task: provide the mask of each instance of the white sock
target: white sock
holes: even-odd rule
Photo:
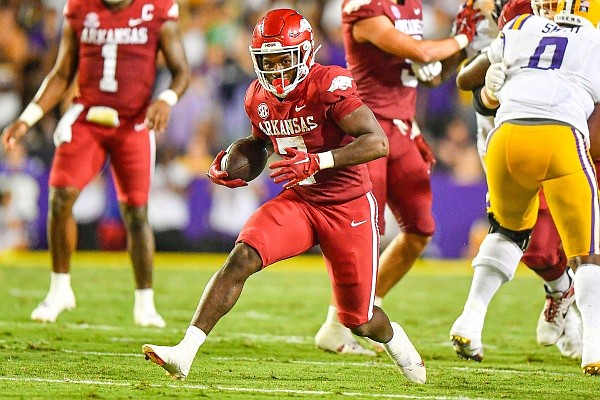
[[[465,312],[468,309],[475,310],[479,313],[485,315],[491,300],[500,287],[505,282],[505,278],[496,268],[485,266],[478,266],[474,268],[474,273],[470,290],[465,306]]]
[[[59,273],[51,272],[51,280],[50,284],[49,295],[52,296],[56,295],[59,296],[66,291],[72,290],[70,285],[71,277],[70,273]]]
[[[600,266],[593,264],[582,264],[577,269],[575,273],[575,292],[576,302],[581,314],[583,326],[583,345],[582,366],[593,363],[600,363]]]
[[[548,293],[560,292],[564,292],[568,290],[571,284],[571,279],[565,270],[565,273],[555,280],[545,282],[545,287],[546,285]]]
[[[328,311],[325,323],[332,324],[340,324],[340,323],[337,316],[337,307],[329,304]]]
[[[195,356],[197,352],[201,345],[205,342],[207,335],[200,329],[195,326],[189,326],[184,337],[181,341],[177,346],[183,348],[187,354],[193,355]]]
[[[146,288],[142,289],[136,289],[134,293],[135,300],[134,307],[149,310],[155,310],[154,299],[154,293],[152,288]]]
[[[374,299],[374,305],[380,307],[381,309],[382,305],[383,297],[375,296]]]

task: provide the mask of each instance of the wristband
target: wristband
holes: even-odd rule
[[[452,38],[456,41],[458,45],[460,50],[461,50],[468,46],[469,42],[468,36],[464,34],[460,34],[455,36]]]
[[[484,106],[492,110],[497,108],[499,103],[497,98],[495,94],[486,87],[484,86],[481,90],[481,99]]]
[[[165,102],[170,106],[172,107],[176,105],[178,101],[178,96],[176,92],[171,89],[167,89],[160,93],[157,100],[161,100]]]
[[[28,125],[29,129],[34,125],[44,116],[44,112],[41,107],[37,104],[31,101],[18,118],[18,119]]]
[[[321,170],[331,168],[335,167],[334,166],[334,160],[333,155],[331,151],[327,151],[327,152],[318,153],[319,161],[319,166]]]

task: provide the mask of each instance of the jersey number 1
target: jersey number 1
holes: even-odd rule
[[[118,45],[113,43],[109,43],[102,46],[102,56],[104,60],[103,69],[103,73],[102,78],[99,83],[99,88],[101,91],[113,93],[117,91],[118,87],[118,83],[115,78],[116,74],[117,52]]]

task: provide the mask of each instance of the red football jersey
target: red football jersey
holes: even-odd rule
[[[145,112],[150,102],[156,73],[156,63],[161,27],[166,20],[178,18],[178,5],[172,0],[135,0],[123,10],[115,11],[110,9],[100,0],[68,0],[63,13],[74,31],[79,43],[79,61],[78,80],[80,95],[77,101],[87,106],[108,106],[118,110],[121,117],[133,117]]]
[[[499,30],[502,30],[505,25],[514,18],[519,15],[524,14],[531,14],[533,11],[531,5],[531,0],[510,0],[503,8],[500,15],[498,19],[498,24]]]
[[[245,108],[252,124],[253,135],[273,142],[276,154],[285,154],[285,147],[292,147],[310,153],[324,152],[344,146],[355,139],[342,131],[336,123],[363,104],[358,95],[355,84],[348,71],[340,67],[315,64],[311,69],[307,77],[284,99],[279,99],[262,87],[258,80],[254,81],[247,90],[245,100]],[[357,198],[371,190],[371,184],[365,164],[343,168],[322,170],[293,188],[305,199],[318,203],[337,203]]]
[[[420,0],[405,0],[402,5],[389,0],[374,0],[369,2],[352,0],[344,0],[342,7],[343,29],[343,38],[348,68],[356,80],[359,93],[363,101],[379,117],[390,119],[413,119],[415,115],[416,101],[416,88],[418,82],[411,69],[409,61],[394,56],[379,49],[371,43],[359,43],[354,40],[352,34],[353,24],[361,20],[382,16],[388,17],[399,31],[420,40],[423,33],[422,4]]]

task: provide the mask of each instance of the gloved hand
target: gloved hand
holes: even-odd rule
[[[222,150],[217,155],[213,161],[207,173],[208,177],[213,183],[231,188],[235,188],[245,186],[249,185],[247,182],[241,179],[226,180],[228,173],[225,171],[221,170],[221,162],[226,152]]]
[[[464,3],[456,17],[454,22],[453,29],[454,37],[463,34],[467,37],[468,41],[471,42],[476,34],[476,24],[485,18],[483,14],[478,10],[473,8],[473,0],[469,0]]]
[[[412,62],[411,68],[417,79],[423,82],[429,82],[435,78],[441,73],[442,69],[442,64],[438,60],[434,62],[425,64],[421,64],[416,62]]]
[[[279,161],[269,164],[270,169],[280,169],[268,175],[278,184],[288,181],[283,185],[284,189],[288,189],[296,185],[302,181],[312,176],[320,170],[320,163],[318,155],[304,152],[293,148],[284,148],[287,154],[283,154],[284,160]]]
[[[432,150],[421,134],[413,138],[414,142],[418,149],[423,159],[429,166],[430,170],[436,164],[437,160],[436,160]]]
[[[506,79],[506,73],[507,69],[505,65],[501,62],[491,64],[486,73],[485,78],[485,86],[493,93],[499,91],[503,85]]]

